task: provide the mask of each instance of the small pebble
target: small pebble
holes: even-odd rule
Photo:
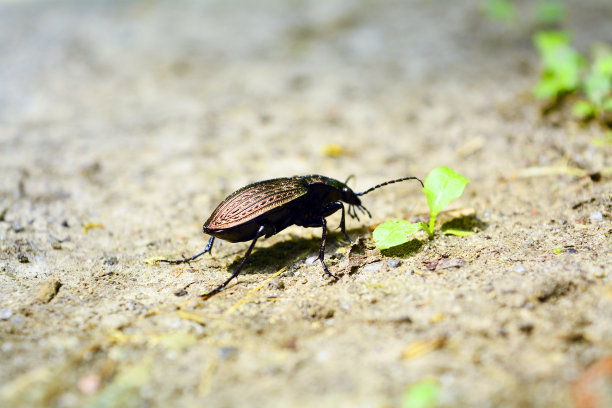
[[[12,325],[16,328],[18,328],[22,326],[25,322],[25,318],[19,315],[15,315],[11,321]]]
[[[115,265],[119,262],[117,257],[116,256],[112,256],[108,258],[107,258],[105,262],[107,265],[111,266]]]
[[[387,263],[388,267],[393,269],[394,268],[398,267],[401,263],[401,261],[400,260],[396,258],[391,258]]]
[[[7,309],[0,309],[0,320],[7,320],[11,317],[13,313],[11,310]]]
[[[277,277],[278,278],[276,278],[269,282],[268,286],[274,289],[281,290],[285,288],[285,286],[284,282]]]
[[[234,357],[238,354],[238,348],[234,347],[221,347],[218,351],[219,358],[223,360],[228,359]]]
[[[602,212],[598,211],[590,215],[590,220],[593,222],[599,222],[603,220],[603,216]]]
[[[527,334],[531,334],[534,328],[534,326],[532,323],[528,322],[521,322],[519,325],[519,330],[524,333]]]
[[[527,269],[522,265],[518,265],[514,267],[516,272],[521,273],[525,271]]]
[[[308,257],[305,262],[307,265],[311,265],[315,263],[318,259],[318,256],[310,256],[312,257]]]
[[[62,284],[59,280],[55,279],[50,279],[40,283],[36,288],[34,294],[35,298],[43,303],[47,303],[51,301],[57,294]]]
[[[364,272],[376,272],[380,270],[382,266],[382,262],[378,261],[378,262],[371,263],[364,266],[363,269]]]
[[[603,278],[607,275],[606,274],[604,269],[601,269],[593,271],[592,275],[596,278]]]
[[[100,377],[96,374],[92,373],[88,373],[79,379],[77,383],[78,388],[83,394],[88,395],[94,394],[100,388],[101,382]]]

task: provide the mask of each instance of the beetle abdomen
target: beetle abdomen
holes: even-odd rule
[[[294,177],[292,178],[281,178],[264,181],[252,184],[238,190],[226,198],[215,210],[204,225],[204,229],[215,230],[220,230],[232,228],[246,223],[267,212],[278,208],[304,195],[308,192],[308,186],[304,179]]]

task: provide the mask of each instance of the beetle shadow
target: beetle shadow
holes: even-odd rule
[[[320,246],[320,238],[314,237],[310,238],[294,237],[289,239],[272,244],[268,246],[255,247],[248,259],[241,273],[245,275],[261,273],[271,274],[277,271],[283,267],[292,265],[307,253],[309,255],[315,252],[318,256],[318,250]],[[233,271],[238,267],[244,256],[245,251],[236,256],[228,268]],[[331,250],[331,242],[334,237],[333,234],[328,234],[327,243],[327,248]]]
[[[256,246],[246,262],[241,274],[273,273],[284,267],[288,267],[296,263],[300,258],[312,256],[318,256],[321,240],[320,236],[314,236],[310,238],[302,237],[293,235],[285,240],[261,247]],[[343,234],[339,231],[335,231],[328,230],[326,241],[326,264],[328,254],[336,253],[338,247],[350,248],[350,242],[346,240]],[[346,231],[354,242],[360,237],[366,235],[369,231],[367,227],[362,227],[348,230]],[[246,250],[237,256],[228,267],[230,271],[235,270],[243,259]]]

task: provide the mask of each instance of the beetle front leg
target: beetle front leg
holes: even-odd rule
[[[327,274],[337,280],[339,279],[339,277],[331,273],[326,265],[324,261],[325,250],[326,238],[326,219],[323,217],[321,217],[322,236],[319,254],[318,260],[319,259],[326,273]]]
[[[353,242],[349,236],[346,231],[345,224],[345,210],[344,205],[340,202],[342,212],[341,213],[341,218],[340,227],[341,231],[347,240],[351,243],[353,243]]]
[[[327,215],[332,214],[341,208],[341,214],[340,229],[344,236],[349,242],[353,242],[349,236],[346,231],[345,224],[345,209],[344,204],[340,201],[336,201],[326,205],[323,210],[323,214]]]

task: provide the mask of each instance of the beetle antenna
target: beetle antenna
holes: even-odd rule
[[[414,179],[420,182],[423,187],[424,187],[423,182],[418,178],[413,176],[411,177],[407,177],[384,182],[366,190],[362,192],[356,193],[354,193],[358,196],[361,196],[367,194],[372,191],[381,187],[391,184],[407,180]]]
[[[356,175],[353,174],[349,175],[344,183],[346,185],[348,185],[348,183],[350,180],[355,178],[355,176]]]

